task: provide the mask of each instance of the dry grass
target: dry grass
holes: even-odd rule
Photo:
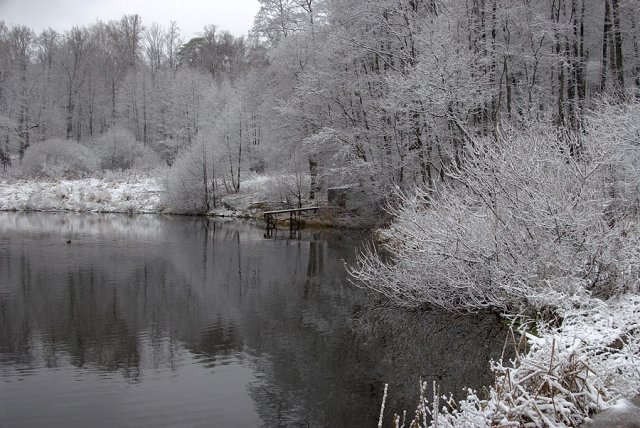
[[[526,327],[520,327],[521,334],[513,331],[508,345],[513,348],[515,357],[510,361],[491,362],[495,381],[481,393],[469,389],[467,399],[455,402],[451,397],[441,396],[434,384],[431,403],[427,400],[428,384],[420,383],[421,394],[413,419],[408,422],[406,416],[395,415],[393,427],[459,428],[464,427],[578,427],[596,413],[608,408],[618,399],[637,394],[640,386],[640,295],[628,295],[605,303],[594,300],[592,307],[573,310],[567,313],[559,327],[542,322],[535,323],[537,334],[525,333]],[[533,324],[528,324],[530,331]]]

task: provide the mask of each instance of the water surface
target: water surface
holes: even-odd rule
[[[415,313],[373,308],[371,299],[347,281],[343,263],[351,263],[363,237],[349,232],[305,232],[290,240],[288,231],[280,231],[267,240],[262,229],[250,223],[177,217],[109,215],[0,213],[0,427],[169,427],[266,426],[375,427],[385,381],[390,383],[391,398],[386,408],[414,410],[418,380],[437,381],[443,390],[459,394],[465,386],[478,387],[490,381],[487,360],[500,354],[504,333],[493,319],[485,317],[459,318],[434,311]]]

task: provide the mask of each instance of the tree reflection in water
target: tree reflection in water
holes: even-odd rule
[[[343,263],[352,261],[361,239],[357,234],[339,231],[303,232],[299,240],[263,239],[263,231],[250,223],[185,217],[1,213],[0,218],[0,378],[0,402],[10,399],[19,409],[0,409],[0,425],[21,422],[20,404],[34,398],[23,396],[16,379],[35,379],[62,368],[88,386],[71,399],[90,402],[93,392],[106,389],[115,396],[127,392],[138,398],[133,406],[112,405],[102,419],[117,411],[120,418],[135,418],[153,411],[161,400],[174,425],[206,426],[225,417],[240,425],[255,424],[256,418],[265,426],[307,425],[312,426],[375,426],[384,383],[390,381],[392,410],[414,407],[418,380],[437,380],[445,391],[460,392],[464,386],[477,387],[488,381],[488,359],[500,355],[504,333],[491,317],[458,318],[437,312],[408,313],[386,308],[372,309],[364,292],[347,283]],[[147,415],[144,420],[151,426],[162,422]],[[56,394],[55,384],[45,391]]]

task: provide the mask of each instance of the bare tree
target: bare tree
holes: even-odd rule
[[[87,75],[88,59],[89,52],[91,48],[90,44],[88,31],[83,28],[75,27],[65,34],[64,40],[65,54],[62,58],[62,65],[65,71],[66,79],[66,138],[70,139],[73,137],[80,141],[81,132],[80,128],[77,128],[74,136],[74,128],[73,124],[79,93]]]
[[[11,28],[8,39],[10,50],[19,79],[18,100],[18,129],[17,134],[19,142],[19,152],[21,161],[26,150],[30,144],[30,130],[31,126],[30,121],[30,111],[28,99],[28,68],[30,63],[33,37],[34,37],[32,30],[24,26],[15,26]]]

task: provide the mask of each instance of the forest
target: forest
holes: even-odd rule
[[[535,326],[528,351],[511,367],[495,362],[496,383],[484,399],[470,392],[469,400],[442,414],[437,401],[420,405],[425,418],[431,405],[434,426],[464,426],[462,420],[489,426],[503,421],[538,426],[576,426],[622,397],[638,392],[640,240],[638,225],[640,173],[640,3],[633,0],[263,0],[248,37],[236,37],[212,24],[191,40],[182,40],[178,24],[146,23],[138,14],[57,33],[51,29],[38,34],[23,26],[0,23],[0,175],[25,180],[101,177],[109,171],[157,178],[163,185],[163,204],[170,213],[206,213],[259,177],[270,177],[279,194],[262,194],[262,199],[280,198],[300,204],[323,200],[329,187],[348,186],[366,194],[366,203],[351,214],[367,225],[387,226],[378,233],[393,261],[370,248],[350,270],[355,283],[380,293],[396,305],[412,309],[433,305],[455,312],[493,311],[511,316],[516,326]]]
[[[38,34],[21,25],[0,24],[0,161],[4,170],[27,177],[92,175],[100,171],[136,169],[168,175],[169,204],[174,211],[204,212],[214,204],[218,196],[239,191],[249,173],[276,175],[300,184],[294,192],[310,200],[330,186],[349,184],[362,186],[374,205],[381,205],[393,189],[425,188],[434,191],[450,180],[449,168],[460,168],[475,139],[500,138],[502,130],[553,129],[564,140],[584,134],[589,115],[603,98],[631,103],[640,83],[640,34],[637,26],[638,6],[634,1],[524,0],[423,1],[403,0],[366,1],[263,0],[249,37],[236,37],[210,24],[195,38],[183,40],[177,23],[145,25],[140,15],[125,15],[119,20],[72,28],[62,34],[49,29]]]

